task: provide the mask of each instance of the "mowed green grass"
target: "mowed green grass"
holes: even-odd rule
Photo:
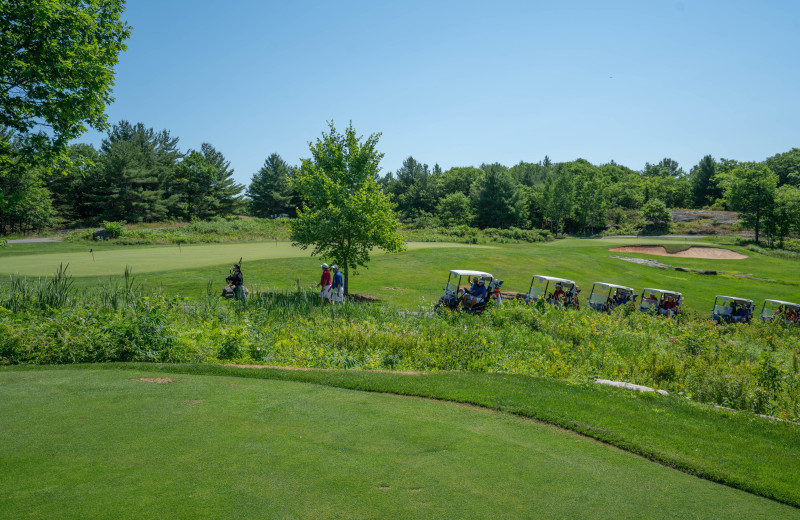
[[[293,382],[124,370],[65,370],[0,371],[0,510],[8,518],[284,518],[800,518],[800,510],[671,470],[630,454],[562,430],[511,415],[444,402],[353,391]],[[172,383],[141,382],[139,378],[171,377]]]
[[[542,274],[575,280],[582,288],[581,299],[585,301],[595,280],[631,286],[639,292],[646,286],[679,291],[685,295],[685,305],[702,313],[709,313],[716,294],[751,298],[759,304],[766,298],[800,302],[800,262],[758,254],[739,247],[724,246],[749,256],[742,260],[711,260],[652,256],[630,253],[614,253],[609,250],[620,245],[665,244],[669,246],[712,245],[701,240],[658,238],[594,239],[567,239],[535,244],[494,244],[487,246],[435,243],[411,243],[407,251],[397,254],[376,254],[368,266],[350,275],[350,291],[375,297],[398,308],[414,308],[422,304],[428,306],[438,300],[450,269],[474,269],[487,271],[504,280],[503,291],[527,292],[532,274]],[[309,256],[309,252],[294,248],[284,241],[255,243],[172,246],[113,248],[95,252],[95,262],[87,250],[81,253],[63,244],[25,244],[16,255],[13,247],[0,251],[0,274],[20,274],[30,276],[50,276],[60,263],[69,264],[69,272],[78,277],[77,286],[91,287],[120,276],[129,264],[138,281],[153,290],[192,298],[202,296],[211,281],[213,293],[220,292],[232,263],[243,257],[245,281],[250,290],[282,290],[313,287],[319,280],[321,258]],[[715,269],[721,274],[714,276],[654,268],[616,259],[614,255],[655,259],[667,264],[695,269]],[[735,277],[745,273],[753,278]]]
[[[264,242],[154,246],[134,246],[128,247],[97,245],[86,245],[76,250],[74,243],[66,246],[59,243],[19,244],[22,248],[9,247],[0,258],[0,274],[34,277],[51,275],[62,265],[68,265],[69,273],[77,277],[120,275],[128,266],[136,273],[194,269],[215,265],[234,264],[244,257],[249,261],[309,257],[311,250],[302,250],[288,242]],[[460,247],[460,244],[440,243],[411,243],[407,246],[410,251],[432,247]],[[380,256],[380,250],[374,254]]]

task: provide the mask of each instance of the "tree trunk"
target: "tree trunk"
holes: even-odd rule
[[[344,270],[343,283],[343,294],[348,296],[349,292],[349,266],[346,258],[343,263]]]

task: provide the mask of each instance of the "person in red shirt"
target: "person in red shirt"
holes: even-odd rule
[[[316,284],[322,288],[322,295],[326,303],[331,303],[331,273],[330,275],[329,267],[327,263],[323,263],[321,266],[323,270],[320,283]]]

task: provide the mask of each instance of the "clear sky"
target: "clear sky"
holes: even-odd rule
[[[377,148],[384,153],[382,174],[397,170],[407,156],[446,168],[496,162],[510,166],[520,161],[538,162],[548,155],[555,163],[583,158],[597,164],[612,160],[635,169],[671,156],[687,171],[705,155],[741,160],[760,160],[800,145],[800,1],[696,1],[688,0],[475,2],[471,1],[307,1],[129,0],[125,17],[134,30],[116,70],[115,101],[107,110],[111,124],[123,119],[172,132],[184,152],[208,141],[230,161],[238,182],[247,184],[269,154],[276,152],[292,165],[308,155],[308,144],[323,132],[329,119],[342,131],[351,120],[359,134],[383,133]],[[99,144],[103,134],[89,132],[79,141]]]

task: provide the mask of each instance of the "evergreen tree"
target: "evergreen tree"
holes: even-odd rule
[[[181,155],[177,148],[178,138],[172,138],[167,130],[156,132],[140,123],[133,125],[126,121],[122,121],[112,127],[101,145],[102,158],[98,173],[96,185],[91,187],[90,198],[96,212],[96,220],[139,222],[144,221],[149,222],[165,220],[172,211],[175,216],[180,216],[179,194],[175,188],[175,168]]]
[[[402,167],[395,172],[395,176],[386,185],[388,191],[394,198],[398,210],[405,220],[410,220],[423,213],[430,213],[434,211],[439,197],[437,180],[431,173],[427,164],[418,163],[411,155],[403,163]]]
[[[690,179],[692,190],[692,198],[695,208],[701,208],[721,195],[714,192],[716,187],[713,181],[716,171],[716,164],[711,155],[707,155],[690,171]]]
[[[54,208],[57,218],[63,223],[73,225],[86,223],[87,219],[96,213],[89,196],[92,186],[97,182],[97,168],[101,160],[100,153],[90,144],[79,143],[70,146],[67,151],[69,159],[66,171],[54,171],[47,178],[47,186],[52,195]]]
[[[294,200],[296,194],[289,183],[294,169],[290,166],[276,153],[272,153],[265,161],[263,166],[253,175],[250,185],[247,190],[247,195],[250,199],[249,206],[250,215],[265,218],[273,217],[285,214],[291,215],[296,214],[297,205]]]
[[[178,197],[177,209],[173,212],[187,220],[194,218],[207,219],[212,217],[233,215],[243,209],[243,201],[241,194],[244,188],[233,180],[233,170],[229,169],[229,162],[225,160],[224,156],[208,143],[202,143],[200,151],[190,150],[177,167],[173,187]]]
[[[476,225],[481,228],[495,227],[500,228],[508,228],[516,223],[516,207],[515,186],[512,177],[505,168],[499,165],[483,165],[485,173],[472,187],[471,192],[472,205],[474,209]]]

